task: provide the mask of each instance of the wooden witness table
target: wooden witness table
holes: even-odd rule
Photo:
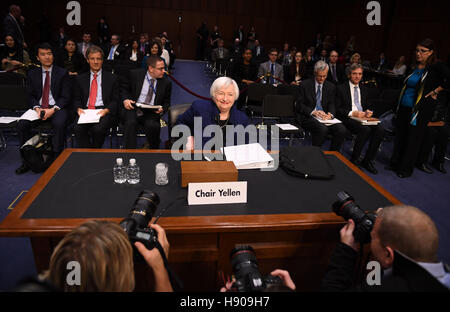
[[[238,244],[249,244],[255,249],[260,271],[265,275],[278,268],[287,269],[291,274],[298,290],[317,290],[331,254],[339,240],[339,231],[345,221],[331,211],[331,202],[321,203],[319,211],[314,207],[303,207],[301,211],[296,211],[297,199],[277,198],[277,191],[273,194],[250,187],[260,182],[251,182],[249,178],[249,203],[232,212],[234,207],[229,208],[230,214],[223,207],[211,206],[204,210],[188,207],[186,198],[179,206],[179,215],[176,207],[169,216],[162,216],[158,223],[166,230],[170,244],[169,262],[172,268],[184,283],[185,290],[194,291],[217,291],[222,284],[218,272],[223,271],[225,276],[233,274],[229,259],[230,251]],[[30,237],[37,269],[39,273],[48,268],[49,259],[53,250],[62,237],[78,226],[91,219],[104,220],[118,223],[128,214],[136,193],[131,194],[133,199],[119,217],[111,217],[107,211],[102,217],[89,218],[68,216],[46,217],[47,204],[39,204],[45,196],[46,188],[53,187],[51,183],[59,171],[69,170],[66,164],[70,159],[89,155],[89,158],[109,157],[106,170],[112,186],[112,168],[116,157],[123,157],[136,158],[142,170],[148,157],[169,157],[170,151],[126,150],[88,150],[66,149],[9,214],[0,225],[0,236],[17,237]],[[361,197],[360,205],[363,209],[369,207],[374,211],[380,205],[399,204],[400,202],[340,154],[335,152],[325,152],[333,161],[335,166],[342,167],[355,181],[358,188],[363,187],[379,201],[371,206],[371,201]],[[146,264],[136,264],[136,290],[152,290],[152,279]],[[281,201],[280,207],[267,213],[260,213],[253,203],[266,197],[271,200]],[[287,176],[280,168],[276,174],[284,179],[298,179],[285,185],[299,183],[299,194],[305,186],[331,182],[304,180]],[[247,175],[258,175],[258,181],[268,173],[252,170],[239,173],[239,180],[247,179]],[[349,189],[340,189],[346,187],[353,188],[336,178],[336,190],[346,190],[356,197]],[[83,207],[88,211],[98,210],[101,205],[90,207]],[[309,192],[305,191],[299,200],[308,200]],[[336,193],[329,195],[322,191],[323,197],[336,198]],[[67,190],[67,199],[70,203],[70,190]],[[32,216],[41,212],[44,218]],[[169,170],[175,171],[173,163]],[[284,190],[283,181],[278,182]],[[183,192],[180,184],[176,188]],[[291,207],[285,207],[287,203],[292,203]],[[151,189],[148,183],[144,189]],[[89,206],[89,201],[86,201],[84,206]],[[153,162],[148,168],[154,168]],[[120,192],[129,192],[122,188]]]

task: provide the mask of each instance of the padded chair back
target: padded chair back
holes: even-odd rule
[[[23,85],[0,85],[0,110],[20,111],[24,111],[29,109],[28,99],[26,89]]]
[[[295,109],[294,105],[295,101],[294,97],[291,95],[266,95],[263,102],[263,111],[262,116],[267,117],[284,118],[295,117]]]
[[[179,115],[183,114],[186,110],[190,108],[191,104],[181,104],[179,105],[173,105],[169,107],[168,114],[168,124],[169,136],[170,140],[172,140],[171,133],[171,131],[176,122],[177,119]]]
[[[274,87],[266,84],[254,83],[249,86],[247,96],[248,102],[252,102],[252,104],[254,104],[258,103],[261,105],[266,95],[273,95],[277,94],[277,89]]]
[[[0,85],[19,85],[23,86],[25,85],[25,81],[24,77],[20,74],[13,72],[4,72],[0,73]]]

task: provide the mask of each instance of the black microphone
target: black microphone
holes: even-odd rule
[[[158,215],[153,223],[154,224],[156,224],[160,218],[161,217],[174,205],[177,201],[185,198],[185,195],[180,192],[178,197],[173,200],[167,207],[163,209],[159,215]]]

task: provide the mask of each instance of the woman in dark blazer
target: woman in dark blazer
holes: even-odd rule
[[[301,81],[305,79],[306,73],[306,64],[303,59],[302,52],[298,51],[295,55],[295,60],[291,64],[288,69],[288,74],[284,76],[288,79],[285,81],[293,85],[299,85]]]
[[[55,64],[60,67],[65,68],[71,76],[75,76],[79,74],[88,70],[88,65],[83,55],[79,51],[78,53],[76,42],[72,39],[67,39],[65,44],[64,49],[60,50],[57,55],[55,60]]]
[[[393,154],[390,163],[390,169],[394,170],[400,178],[405,178],[411,176],[417,161],[420,148],[425,135],[428,124],[431,120],[437,104],[437,96],[442,90],[450,87],[450,71],[443,62],[437,62],[433,41],[430,39],[425,39],[417,44],[416,51],[416,56],[417,64],[413,71],[405,80],[399,99],[396,117],[396,135],[394,145]]]
[[[129,43],[128,47],[125,54],[125,60],[127,63],[135,65],[136,67],[140,67],[142,63],[144,56],[144,54],[139,49],[139,43],[137,39],[132,39]]]
[[[233,142],[226,142],[226,126],[231,125],[235,126],[242,125],[245,129],[249,124],[249,120],[246,114],[237,109],[235,103],[239,96],[239,89],[236,83],[233,79],[226,77],[222,77],[215,80],[211,87],[210,92],[212,99],[208,101],[204,100],[196,100],[187,111],[178,117],[175,125],[185,125],[189,127],[191,136],[189,138],[186,147],[188,150],[193,149],[202,149],[208,141],[216,137],[207,136],[203,135],[203,132],[207,126],[216,125],[220,127],[223,137],[223,146],[237,145],[236,134]],[[193,139],[196,133],[201,133],[203,137]],[[201,117],[201,123],[195,121],[195,117]]]

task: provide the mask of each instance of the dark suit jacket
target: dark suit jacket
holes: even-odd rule
[[[24,41],[24,37],[19,25],[18,24],[19,22],[16,23],[15,19],[9,14],[4,18],[3,22],[3,26],[2,41],[3,41],[6,35],[12,35],[17,42],[19,44],[22,46]]]
[[[114,61],[118,61],[125,60],[126,48],[123,44],[119,44],[119,45],[115,51],[114,56]],[[107,60],[108,60],[109,55],[111,48],[112,47],[110,43],[106,45],[105,44],[103,51],[104,49],[104,59]]]
[[[122,85],[122,102],[127,99],[137,101],[141,93],[147,71],[143,69],[130,70],[129,79],[125,81]],[[157,79],[156,90],[156,95],[154,105],[162,106],[165,112],[167,112],[170,105],[171,99],[171,94],[172,86],[171,81],[167,78],[164,77],[160,79]]]
[[[135,66],[139,67],[143,64],[142,63],[144,57],[144,54],[139,50],[138,49],[137,56],[137,61],[131,61],[130,58],[132,55],[132,50],[128,48],[125,53],[124,61],[127,63],[137,65]]]
[[[117,116],[120,99],[120,86],[118,76],[106,71],[102,70],[101,76],[102,82],[102,98],[105,108],[109,109],[111,115]],[[79,75],[76,78],[74,89],[74,105],[75,109],[81,108],[82,109],[87,109],[90,92],[90,76],[91,72],[89,71]]]
[[[220,112],[216,104],[212,101],[200,100],[195,100],[188,110],[177,118],[176,125],[185,125],[189,127],[191,131],[191,135],[194,136],[195,131],[194,126],[198,125],[200,124],[194,124],[194,117],[202,117],[202,124],[201,122],[202,129],[202,133],[204,128],[210,125],[218,125],[217,119],[220,114]],[[241,125],[247,127],[250,123],[247,115],[243,112],[237,109],[236,105],[233,105],[230,110],[230,113],[228,125],[235,125],[233,126]],[[202,139],[203,146],[212,138],[205,136]],[[236,141],[236,134],[235,139]]]
[[[51,93],[55,101],[55,105],[59,107],[60,109],[67,108],[70,104],[71,93],[68,73],[66,70],[57,66],[53,65],[51,77],[51,82],[50,87]],[[42,96],[43,90],[43,81],[42,68],[34,68],[28,72],[27,79],[27,91],[29,100],[30,108],[32,108],[36,106],[40,106],[39,102]]]
[[[214,62],[215,61],[222,58],[219,57],[219,48],[216,48],[212,51],[211,58]],[[228,49],[224,48],[223,49],[223,58],[221,59],[228,59],[230,58],[230,54]]]
[[[336,117],[341,120],[348,118],[348,115],[352,109],[352,99],[349,82],[347,82],[342,84],[337,87],[337,94],[336,101],[337,113]],[[368,93],[366,88],[360,84],[359,86],[361,95],[360,102],[362,107],[364,111],[368,109]]]
[[[335,85],[339,85],[345,82],[346,80],[345,69],[343,65],[341,64],[336,64],[336,70],[337,82],[333,81],[333,78],[331,70],[331,66],[328,62],[328,64],[330,67],[328,72],[327,81],[334,83]]]
[[[316,101],[315,78],[304,80],[300,86],[300,95],[297,102],[297,113],[302,115],[304,117],[310,117],[316,106]],[[336,87],[331,82],[325,81],[322,88],[322,100],[321,104],[324,112],[329,113],[336,116],[335,100],[336,94]]]

